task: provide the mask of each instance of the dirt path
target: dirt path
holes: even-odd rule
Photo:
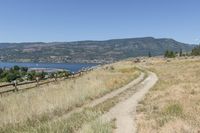
[[[73,110],[65,115],[54,120],[54,121],[59,120],[66,119],[71,116],[71,114],[75,113],[80,112],[86,107],[93,107],[101,103],[102,103],[107,100],[116,96],[122,92],[136,85],[142,81],[144,80],[145,75],[142,71],[140,75],[140,76],[135,79],[134,80],[130,82],[126,85],[122,87],[107,94],[101,97],[96,99],[85,105],[79,108],[77,108]]]
[[[158,78],[157,77],[154,73],[150,72],[148,72],[148,77],[143,81],[139,84],[134,87],[136,87],[138,91],[135,93],[129,98],[117,104],[117,105],[110,109],[110,111],[105,114],[101,117],[102,120],[109,121],[116,119],[116,128],[114,131],[114,133],[132,133],[136,132],[135,116],[136,112],[136,107],[138,103],[144,96],[153,85],[157,82]]]
[[[128,89],[129,89],[134,86],[140,82],[144,79],[145,75],[144,73],[141,73],[139,77],[136,79],[132,81],[126,85],[116,90],[111,92],[112,93],[109,93],[102,97],[93,101],[87,105],[85,106],[89,107],[93,107],[101,103],[102,103],[107,100],[114,97]]]

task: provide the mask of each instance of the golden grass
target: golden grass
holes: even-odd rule
[[[0,98],[0,127],[8,124],[12,124],[21,123],[33,120],[43,120],[51,118],[60,116],[77,106],[81,106],[89,101],[101,96],[128,83],[139,75],[139,70],[135,69],[131,62],[124,62],[122,63],[116,63],[111,65],[107,65],[103,67],[93,71],[81,77],[75,79],[63,81],[58,83],[52,83],[48,85],[39,87],[39,88],[17,93],[18,94],[13,94]]]
[[[180,59],[172,59],[167,61],[164,59],[154,58],[146,61],[143,65],[149,69],[153,71],[158,75],[159,79],[158,83],[150,91],[143,101],[141,101],[137,109],[137,118],[138,132],[145,133],[153,133],[157,132],[161,133],[186,132],[196,132],[200,131],[200,71],[200,58]]]
[[[108,100],[93,107],[84,108],[82,111],[73,113],[67,118],[56,120],[55,121],[49,120],[48,116],[44,116],[43,119],[37,120],[30,120],[25,123],[24,123],[17,125],[8,125],[4,127],[0,128],[0,132],[12,132],[19,133],[24,132],[33,133],[37,132],[38,133],[71,133],[80,131],[81,132],[88,132],[86,131],[95,132],[109,132],[113,130],[114,126],[114,121],[110,122],[103,121],[99,121],[98,118],[123,99],[125,99],[129,97],[138,90],[133,89],[129,89],[109,99]],[[85,128],[86,125],[86,130]]]
[[[93,121],[93,122],[86,126],[82,128],[82,130],[78,133],[113,133],[113,128],[115,127],[115,123],[114,121],[108,122],[103,121],[98,119],[98,120]]]

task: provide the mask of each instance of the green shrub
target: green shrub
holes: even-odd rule
[[[20,69],[20,67],[16,65],[13,67],[14,72],[15,71],[19,71]]]
[[[11,82],[21,77],[20,76],[18,73],[8,73],[7,77],[6,75],[6,80],[7,82]]]
[[[176,57],[176,52],[171,51],[167,50],[164,55],[164,57],[168,58],[172,58]]]
[[[22,67],[19,69],[23,72],[27,73],[28,71],[28,67]]]
[[[191,55],[198,56],[200,55],[200,45],[197,46],[192,49],[192,51]]]
[[[35,71],[32,71],[27,74],[27,78],[28,80],[32,80],[35,79],[36,73]]]
[[[183,112],[183,109],[181,105],[177,103],[173,103],[175,104],[171,104],[166,107],[164,111],[165,114],[171,116],[181,116]]]

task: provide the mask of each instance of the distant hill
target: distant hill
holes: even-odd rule
[[[117,39],[102,41],[88,41],[66,42],[57,42],[45,43],[41,42],[19,43],[0,43],[0,59],[3,61],[11,61],[34,62],[70,62],[70,63],[74,62],[78,63],[89,62],[98,62],[113,61],[131,57],[143,56],[147,56],[150,51],[153,56],[159,55],[163,55],[164,51],[169,50],[178,51],[181,49],[184,51],[192,51],[193,45],[186,44],[184,43],[178,42],[172,39],[160,38],[162,39],[156,39],[152,37],[145,37],[143,38],[137,38]]]

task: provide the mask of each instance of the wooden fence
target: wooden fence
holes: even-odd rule
[[[93,68],[88,68],[90,69],[80,71],[76,73],[73,73],[69,75],[57,77],[56,75],[54,78],[48,78],[44,80],[40,80],[36,78],[36,80],[32,81],[30,81],[18,83],[15,80],[13,83],[3,84],[5,85],[0,85],[0,93],[1,95],[5,93],[12,92],[16,92],[20,90],[24,90],[33,88],[37,87],[41,85],[47,84],[53,82],[57,82],[59,80],[70,79],[78,77],[89,71],[93,70]],[[19,89],[20,86],[30,85],[33,84],[35,85],[31,87],[27,87],[23,89]]]

